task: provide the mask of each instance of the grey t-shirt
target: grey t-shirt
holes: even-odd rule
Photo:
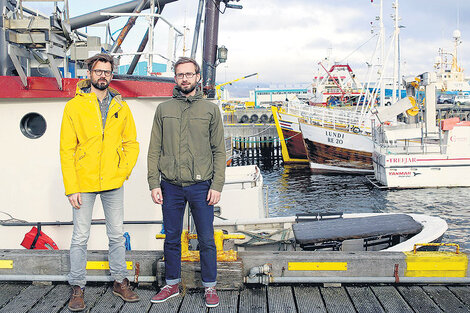
[[[112,93],[108,92],[110,91],[108,90],[107,94],[103,100],[103,101],[98,100],[99,105],[101,113],[103,128],[104,130],[110,103],[113,97]],[[90,93],[91,91],[91,87],[82,89],[84,93]]]

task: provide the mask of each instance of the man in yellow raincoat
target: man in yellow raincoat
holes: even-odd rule
[[[114,279],[113,293],[126,301],[134,302],[140,299],[129,287],[125,257],[125,239],[123,235],[123,183],[129,177],[138,157],[139,145],[136,139],[136,128],[130,109],[119,93],[108,86],[111,81],[114,62],[113,58],[106,54],[97,54],[87,60],[89,78],[78,83],[75,97],[66,103],[63,116],[60,139],[60,154],[65,193],[73,209],[73,221],[74,225],[70,251],[70,271],[68,279],[73,291],[68,307],[72,311],[80,311],[85,309],[84,296],[84,289],[86,282],[87,243],[90,233],[93,206],[97,195],[100,195],[106,220],[106,228],[109,241],[109,260],[110,272]]]

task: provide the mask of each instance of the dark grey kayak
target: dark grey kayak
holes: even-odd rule
[[[302,246],[315,244],[323,242],[334,241],[342,241],[350,239],[356,239],[400,235],[400,236],[413,235],[418,233],[422,230],[423,226],[414,220],[411,216],[404,214],[392,214],[388,215],[382,215],[365,217],[351,218],[321,219],[321,220],[297,223],[292,225],[293,230],[296,242]]]

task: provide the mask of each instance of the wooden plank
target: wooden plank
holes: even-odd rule
[[[17,313],[28,312],[40,299],[42,297],[50,291],[54,287],[50,285],[48,286],[41,285],[41,286],[30,285],[19,294],[15,297],[5,306],[0,310],[0,312],[6,312],[10,313],[13,312]]]
[[[297,311],[295,305],[294,299],[291,286],[270,286],[267,290],[268,305],[270,313],[296,313]]]
[[[424,313],[429,313],[442,312],[438,306],[429,297],[420,286],[399,286],[397,288],[400,293],[408,304],[412,307],[415,312]]]
[[[108,313],[119,312],[122,307],[124,303],[124,302],[120,297],[116,296],[112,293],[112,286],[108,286],[105,293],[100,297],[93,307],[89,306],[91,309],[90,313],[91,312],[96,313]]]
[[[339,288],[331,287],[320,287],[320,291],[324,299],[327,312],[332,313],[339,312],[337,313],[348,312],[355,312],[355,309],[346,291],[343,287]]]
[[[215,308],[210,308],[209,311],[211,313],[237,313],[237,312],[239,293],[238,291],[224,290],[220,291],[218,291],[219,301],[219,306]]]
[[[239,309],[239,313],[267,313],[267,304],[266,291],[266,287],[260,287],[262,288],[250,289],[241,290],[240,294]]]
[[[470,308],[460,301],[447,287],[443,286],[424,286],[423,289],[438,306],[445,312],[451,312],[449,313],[455,312],[461,313],[470,312]]]
[[[148,312],[152,304],[150,300],[156,293],[156,292],[154,288],[145,288],[141,287],[143,288],[135,288],[134,291],[139,295],[140,299],[140,301],[136,302],[125,302],[120,312],[123,313],[147,312]]]
[[[470,306],[470,286],[448,286],[448,289],[454,293],[460,300],[468,306]]]
[[[15,297],[23,290],[28,286],[27,284],[15,283],[6,283],[0,285],[0,307],[2,307],[13,298]]]
[[[369,287],[355,286],[347,286],[346,289],[357,311],[361,313],[376,313],[385,312],[382,307],[380,303],[377,299],[372,291]]]
[[[89,309],[94,307],[94,306],[99,300],[106,291],[108,287],[109,284],[101,284],[97,285],[90,285],[85,287],[84,298],[86,306],[88,312],[90,310]],[[61,313],[70,313],[70,310],[68,308],[68,302],[70,297],[72,293],[71,287],[69,285],[69,294],[67,298],[67,303],[61,311]]]
[[[184,298],[184,293],[183,295],[180,289],[180,295],[174,297],[167,300],[167,301],[160,303],[152,304],[149,313],[177,313],[179,309]]]
[[[63,307],[67,305],[70,297],[71,291],[71,287],[67,284],[59,284],[54,286],[54,288],[33,307],[31,311],[37,313],[52,313],[59,312]]]
[[[207,310],[204,300],[204,294],[203,290],[199,289],[198,290],[192,291],[188,291],[184,297],[182,304],[180,308],[179,313],[197,313],[206,312]]]
[[[294,286],[294,295],[296,300],[299,313],[325,313],[327,312],[318,287],[308,286]]]
[[[386,312],[391,313],[414,313],[413,309],[409,306],[395,287],[391,286],[371,286],[372,290]]]

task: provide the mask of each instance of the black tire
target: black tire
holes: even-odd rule
[[[356,134],[360,133],[360,128],[358,127],[353,127],[352,129],[353,133],[357,133]]]
[[[260,117],[260,122],[263,123],[267,123],[269,120],[269,118],[266,114],[262,114]]]
[[[240,119],[240,123],[248,123],[250,119],[249,119],[248,115],[244,114],[246,115],[243,115]]]
[[[274,116],[271,114],[269,118],[269,122],[272,123],[274,122]]]
[[[257,114],[253,114],[252,116],[251,114],[250,121],[251,123],[255,123],[257,122],[259,118]]]

